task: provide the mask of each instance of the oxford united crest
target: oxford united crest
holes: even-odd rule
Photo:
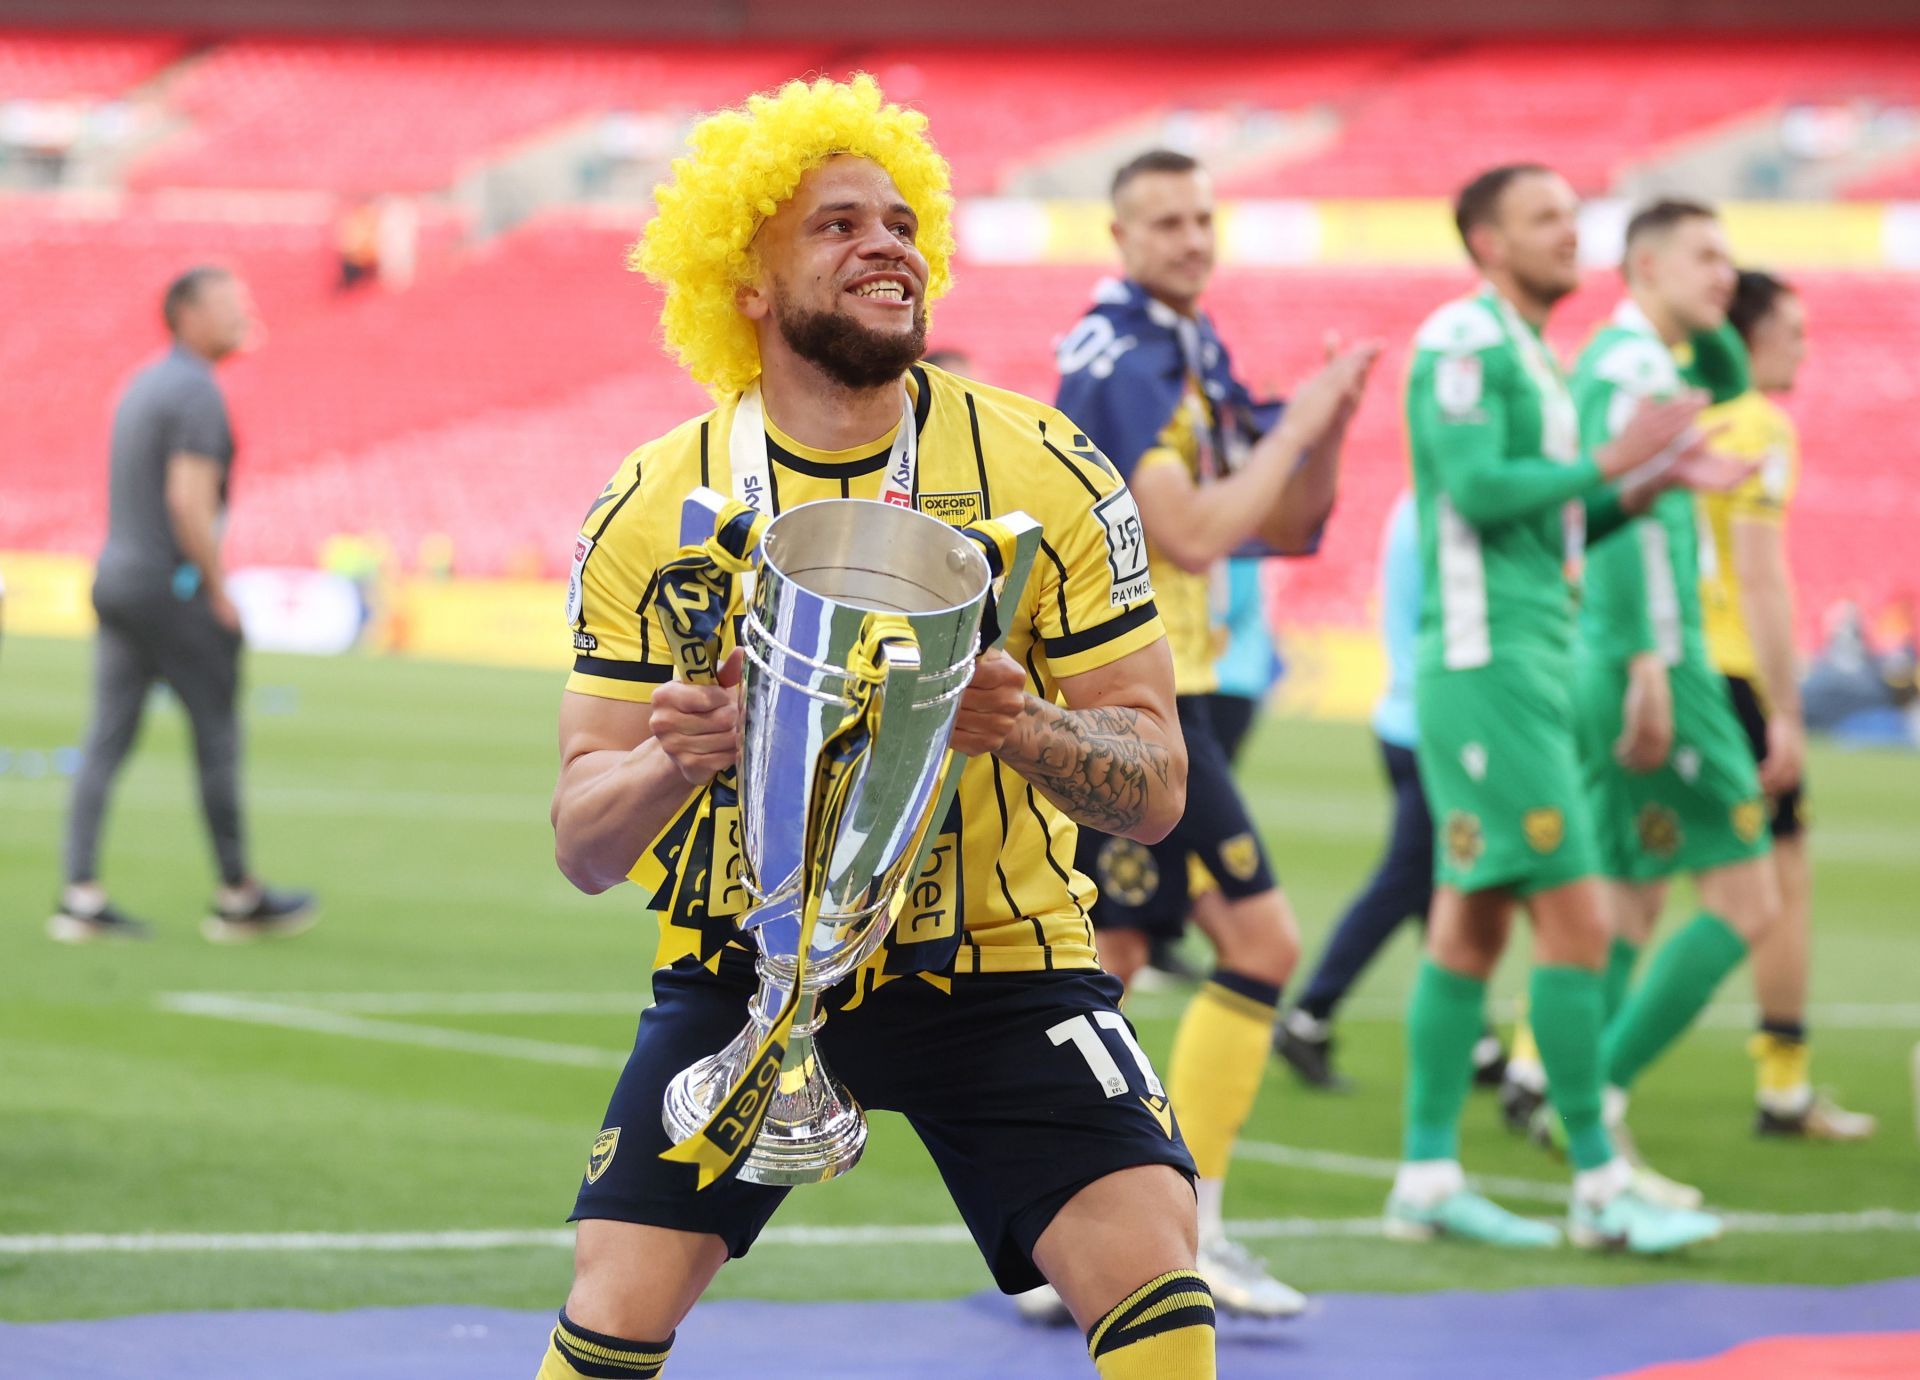
[[[1112,836],[1101,844],[1096,863],[1097,881],[1104,896],[1123,905],[1140,906],[1150,899],[1158,889],[1160,881],[1159,869],[1150,851],[1144,846],[1132,840]]]
[[[616,1126],[603,1130],[596,1139],[591,1147],[586,1175],[588,1184],[596,1183],[613,1160],[617,1149],[621,1128]]]

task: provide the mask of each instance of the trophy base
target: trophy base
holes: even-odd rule
[[[790,1187],[826,1182],[852,1169],[859,1161],[867,1139],[866,1121],[857,1103],[819,1061],[811,1034],[794,1034],[764,1121],[752,1148],[739,1162],[738,1179],[767,1186]],[[663,1101],[662,1126],[676,1144],[697,1132],[708,1120],[757,1046],[759,1032],[752,1025],[724,1049],[682,1070],[668,1085]]]

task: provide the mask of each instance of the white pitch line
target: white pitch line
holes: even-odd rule
[[[0,1257],[75,1254],[394,1252],[572,1248],[574,1232],[562,1229],[366,1233],[300,1232],[276,1233],[79,1233],[0,1236]],[[758,1245],[819,1248],[963,1246],[971,1244],[971,1235],[959,1224],[770,1227],[758,1239]],[[1748,1233],[1778,1235],[1920,1232],[1920,1213],[1871,1209],[1848,1213],[1774,1214],[1737,1212],[1722,1214],[1728,1228]],[[1227,1222],[1232,1235],[1249,1240],[1379,1237],[1383,1232],[1380,1218],[1369,1216],[1327,1219],[1313,1218],[1242,1219]]]
[[[0,1255],[119,1253],[221,1253],[263,1251],[311,1252],[326,1251],[382,1252],[550,1247],[571,1248],[573,1232],[549,1229],[473,1231],[371,1233],[300,1232],[274,1233],[79,1233],[0,1236]]]
[[[569,1229],[548,1229],[362,1233],[312,1232],[256,1233],[81,1233],[0,1236],[0,1255],[119,1253],[219,1253],[277,1251],[301,1253],[326,1251],[389,1252],[547,1248],[572,1249],[575,1233]],[[782,1246],[915,1246],[971,1243],[967,1228],[956,1223],[920,1225],[774,1226],[761,1233],[758,1244]]]
[[[1718,1213],[1730,1229],[1761,1234],[1842,1234],[1881,1231],[1920,1231],[1920,1213],[1886,1209],[1867,1209],[1852,1212],[1785,1214],[1730,1211]]]
[[[1920,1212],[1878,1208],[1846,1212],[1770,1213],[1730,1210],[1717,1212],[1729,1229],[1752,1233],[1802,1235],[1883,1231],[1920,1231]],[[1242,1141],[1233,1148],[1236,1157],[1275,1165],[1391,1182],[1399,1166],[1392,1160],[1271,1143]],[[1476,1189],[1508,1198],[1565,1205],[1571,1197],[1569,1187],[1511,1176],[1469,1175],[1467,1182]],[[1240,1223],[1241,1235],[1260,1236],[1267,1227],[1278,1228],[1265,1234],[1287,1235],[1289,1223],[1302,1219],[1280,1219],[1273,1223]],[[1356,1228],[1355,1234],[1369,1234]]]
[[[1239,1141],[1233,1148],[1234,1157],[1280,1166],[1388,1182],[1394,1180],[1399,1162],[1388,1159],[1256,1141]],[[1470,1175],[1467,1182],[1478,1190],[1511,1198],[1564,1205],[1569,1201],[1570,1191],[1566,1186],[1529,1179],[1495,1175]]]
[[[458,1052],[579,1067],[622,1068],[628,1055],[622,1051],[388,1021],[273,1002],[211,993],[162,994],[158,1002],[163,1009],[179,1013]]]
[[[485,991],[477,992],[180,992],[163,994],[161,1001],[174,1003],[234,1000],[366,1015],[617,1015],[636,1018],[651,999],[643,992],[539,992]]]

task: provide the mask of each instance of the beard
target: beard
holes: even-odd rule
[[[1521,289],[1536,300],[1547,305],[1553,305],[1573,293],[1579,286],[1577,271],[1570,280],[1557,276],[1552,269],[1544,269],[1536,272],[1514,272],[1514,280]]]
[[[800,309],[779,293],[774,302],[776,323],[788,347],[847,389],[866,390],[897,381],[924,352],[926,336],[925,306],[915,301],[911,330],[903,334],[885,334],[869,329],[842,312]]]

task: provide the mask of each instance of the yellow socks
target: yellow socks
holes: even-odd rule
[[[563,1308],[550,1340],[550,1347],[534,1380],[577,1380],[581,1376],[593,1380],[657,1380],[673,1344],[671,1334],[664,1343],[632,1341],[590,1331],[570,1321]]]
[[[1751,1037],[1747,1049],[1756,1062],[1756,1093],[1759,1104],[1779,1113],[1795,1112],[1803,1108],[1810,1094],[1810,1051],[1804,1039],[1794,1039],[1769,1031],[1762,1031]]]
[[[1189,1270],[1168,1272],[1147,1283],[1107,1313],[1088,1334],[1089,1353],[1102,1380],[1215,1380],[1214,1311],[1211,1292],[1201,1275]]]
[[[1226,1175],[1232,1146],[1251,1108],[1265,1070],[1280,988],[1237,973],[1219,969],[1189,1002],[1177,1031],[1169,1067],[1168,1091],[1184,1138],[1201,1178],[1220,1179]]]

